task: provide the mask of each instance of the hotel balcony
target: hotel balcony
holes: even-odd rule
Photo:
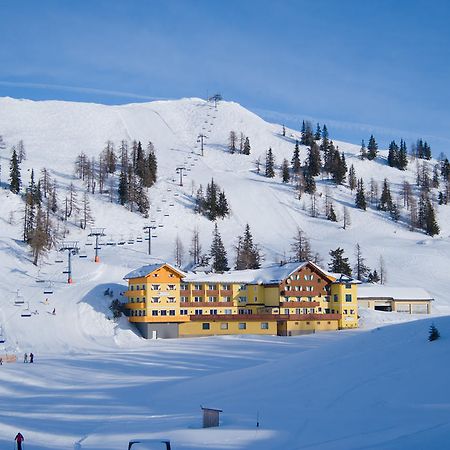
[[[123,294],[127,297],[146,297],[146,290],[128,290]]]

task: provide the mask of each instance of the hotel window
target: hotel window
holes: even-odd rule
[[[269,329],[269,325],[268,322],[262,322],[261,325],[261,329],[264,329],[265,330]]]
[[[176,290],[176,286],[173,284],[169,284],[168,286],[168,290]]]
[[[176,301],[175,297],[168,297],[167,300],[168,303],[175,303]]]
[[[202,301],[202,297],[196,296],[194,298],[194,302],[200,302]]]
[[[160,290],[160,285],[158,284],[152,284],[152,290]]]
[[[289,310],[290,311],[287,307],[285,310],[284,308],[284,314],[289,314]]]
[[[203,311],[202,309],[196,309],[195,311],[195,315],[202,315]]]
[[[306,290],[305,288],[306,291],[310,291],[310,292],[314,290],[313,286],[306,286]]]
[[[350,314],[354,314],[355,313],[354,309],[351,309],[350,312]]]
[[[220,325],[220,329],[223,330],[228,330],[228,323],[221,323]]]
[[[239,287],[240,292],[241,291],[246,290],[246,285],[245,284],[241,284]]]
[[[239,302],[245,302],[247,301],[247,297],[245,296],[240,296],[239,298]]]
[[[180,289],[183,290],[188,290],[188,284],[186,283],[184,283],[180,285]]]
[[[334,302],[337,302],[338,300],[338,295],[336,294],[334,294],[333,298]]]
[[[155,273],[151,276],[155,277],[158,277],[158,273]]]
[[[313,314],[314,312],[314,308],[310,308],[309,311],[310,314]]]
[[[351,302],[352,300],[352,295],[350,294],[346,294],[345,298],[346,302]]]
[[[225,309],[224,312],[224,314],[232,314],[232,309]]]
[[[301,314],[301,308],[296,308],[295,313],[297,314]]]
[[[238,328],[240,330],[245,330],[246,328],[246,323],[239,323]]]
[[[212,296],[209,296],[208,298],[208,302],[214,302],[216,301],[216,297]]]
[[[180,315],[188,315],[188,310],[186,309],[181,309],[180,311]]]
[[[291,291],[292,290],[292,286],[287,285],[286,287],[285,285],[285,290],[287,291]]]
[[[345,286],[346,289],[351,289],[351,283],[346,283]]]
[[[225,302],[229,302],[231,301],[231,297],[227,296],[223,297],[222,296],[222,301]]]
[[[157,310],[153,310],[152,312],[152,316],[158,316],[158,311]]]
[[[188,302],[188,297],[186,296],[181,296],[181,302]]]
[[[218,314],[218,310],[216,309],[211,309],[210,311],[210,315],[216,315]]]
[[[318,309],[318,312],[322,312],[322,308],[320,306]]]
[[[347,314],[347,309],[344,309],[343,312],[343,314]]]
[[[216,285],[214,284],[209,284],[208,286],[208,290],[216,290]]]
[[[195,284],[194,287],[195,290],[202,290],[202,284]]]
[[[254,302],[257,302],[258,300],[257,296],[254,297]]]
[[[169,310],[169,315],[171,316],[175,316],[175,312],[177,311],[174,310]]]
[[[202,323],[202,329],[205,330],[210,330],[210,323]]]
[[[166,316],[167,315],[167,311],[165,310],[161,310],[160,314],[161,312],[161,316]]]
[[[326,308],[325,311],[326,314],[329,314],[330,313],[330,309],[328,308]]]
[[[308,297],[308,301],[311,302],[313,301],[313,297],[309,296],[311,297]]]
[[[160,302],[160,298],[158,297],[152,297],[152,303],[158,303]]]
[[[222,290],[230,290],[231,288],[229,284],[223,284],[222,286]]]
[[[130,285],[130,290],[133,291],[134,289],[134,285]]]

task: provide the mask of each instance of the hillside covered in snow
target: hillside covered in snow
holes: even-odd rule
[[[148,426],[147,436],[162,430],[183,448],[212,448],[273,449],[285,445],[291,448],[362,448],[362,435],[370,448],[415,448],[411,442],[426,442],[434,426],[444,435],[446,427],[440,414],[439,386],[443,388],[447,366],[440,376],[427,403],[419,393],[411,402],[407,394],[424,375],[419,368],[408,371],[420,357],[430,320],[390,327],[377,333],[376,328],[386,322],[411,319],[399,313],[392,319],[380,313],[363,316],[361,324],[371,331],[293,338],[216,338],[167,343],[143,341],[124,319],[111,321],[110,302],[125,290],[124,274],[153,260],[175,262],[174,247],[177,237],[183,246],[183,266],[191,266],[189,251],[194,230],[198,230],[202,253],[209,253],[214,223],[195,211],[195,196],[200,184],[205,188],[212,179],[225,191],[231,214],[217,221],[228,255],[230,266],[234,266],[235,246],[247,223],[264,256],[264,263],[284,261],[290,258],[292,239],[300,226],[327,268],[330,249],[343,248],[353,267],[355,246],[358,242],[369,267],[378,270],[380,255],[384,261],[388,285],[422,287],[434,296],[433,313],[443,315],[450,311],[448,272],[450,260],[450,206],[434,204],[441,233],[432,237],[419,230],[410,231],[407,211],[400,200],[399,221],[370,204],[365,212],[355,207],[355,195],[346,182],[337,185],[325,175],[316,176],[316,218],[311,213],[311,196],[304,192],[300,199],[294,182],[282,183],[280,168],[284,159],[291,161],[299,130],[287,130],[283,137],[281,125],[271,124],[235,103],[222,101],[216,106],[199,98],[116,106],[52,101],[39,102],[2,98],[0,102],[0,132],[6,145],[0,152],[1,175],[0,204],[0,271],[2,352],[19,354],[34,351],[43,366],[5,365],[1,368],[2,394],[6,401],[1,413],[0,440],[4,446],[19,425],[32,439],[26,449],[71,448],[78,442],[85,449],[125,449],[127,435],[138,435]],[[158,163],[157,182],[146,191],[150,202],[148,218],[118,203],[119,173],[112,174],[108,186],[109,192],[88,194],[94,226],[105,228],[105,235],[101,240],[100,263],[95,263],[90,228],[80,229],[81,212],[73,214],[66,223],[62,219],[68,188],[73,183],[79,206],[87,185],[75,175],[75,159],[81,153],[96,160],[109,140],[118,152],[121,141],[153,142]],[[24,200],[7,189],[11,148],[23,140],[27,155],[21,164],[22,194],[29,182],[32,169],[37,181],[45,167],[58,190],[58,208],[53,220],[59,236],[56,248],[64,241],[78,241],[81,253],[72,257],[73,284],[67,284],[67,254],[51,250],[34,267],[29,247],[23,241]],[[405,172],[388,166],[385,149],[372,161],[359,159],[360,146],[335,141],[349,168],[353,164],[358,179],[364,179],[367,193],[371,179],[380,188],[387,177],[395,201],[400,198],[405,180],[416,190],[417,161],[410,161]],[[199,437],[193,400],[209,402],[230,412],[222,431]],[[251,145],[250,155],[228,152],[230,130],[247,136]],[[315,395],[309,384],[295,391],[295,402],[285,401],[291,394],[289,386],[325,376],[330,382]],[[263,176],[267,149],[272,148],[276,166],[274,179]],[[423,368],[447,351],[445,338],[424,359]],[[336,420],[325,436],[317,426],[328,409]],[[407,413],[413,425],[389,429],[389,422]],[[258,400],[252,390],[268,393],[260,399],[261,429],[253,428]],[[418,441],[411,440],[421,413],[428,416]],[[336,212],[337,222],[328,221],[323,209],[330,200]],[[153,225],[151,258],[142,227]],[[344,408],[356,403],[347,419],[359,429],[346,430]],[[14,415],[8,416],[16,393],[21,399]],[[82,416],[85,408],[93,407],[92,422]],[[300,146],[301,163],[308,158],[307,146]],[[352,222],[343,229],[344,206]],[[167,403],[167,399],[182,398],[184,406]],[[280,386],[277,377],[295,368]],[[390,413],[377,425],[368,425],[386,412]],[[402,356],[402,345],[418,347]],[[204,157],[197,136],[205,135]],[[424,162],[431,174],[437,160]],[[384,381],[396,392],[391,398],[386,392]],[[369,370],[374,360],[380,362],[374,373]],[[122,433],[114,433],[118,422],[124,426]],[[438,189],[431,189],[430,197],[437,199]],[[447,328],[447,318],[435,319]],[[44,382],[51,373],[51,390]],[[368,348],[374,349],[372,356],[364,356]],[[236,392],[230,380],[242,386]],[[373,415],[360,413],[373,407]],[[379,431],[391,430],[380,439]],[[383,359],[387,347],[392,356]],[[269,411],[264,409],[267,404],[276,405]],[[355,381],[343,387],[347,378]],[[369,394],[368,401],[356,402]],[[158,394],[154,387],[165,386]]]

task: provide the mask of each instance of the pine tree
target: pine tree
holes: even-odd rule
[[[313,176],[312,176],[307,168],[305,168],[303,172],[304,176],[304,191],[309,194],[314,194],[316,191],[316,184]]]
[[[340,273],[349,276],[353,275],[347,258],[343,256],[344,250],[338,247],[338,248],[329,252],[329,254],[331,257],[331,261],[329,264],[329,268],[330,272],[336,273]]]
[[[291,162],[292,172],[296,175],[300,173],[301,165],[299,153],[299,143],[297,139],[296,141],[293,156]]]
[[[286,135],[286,130],[284,124],[282,126],[282,136],[285,137]]]
[[[331,204],[329,210],[329,214],[328,212],[327,218],[328,220],[333,222],[337,222],[337,219],[336,214],[333,207],[333,204]]]
[[[316,141],[321,140],[322,131],[319,123],[317,123],[316,130],[315,135],[314,133],[314,138]]]
[[[212,261],[212,270],[215,272],[223,272],[229,270],[227,256],[225,248],[222,241],[221,236],[218,229],[217,222],[214,227],[212,243],[210,253]]]
[[[245,140],[243,148],[243,154],[248,155],[250,155],[251,149],[250,142],[248,137],[246,137]]]
[[[122,169],[121,174],[120,172],[118,191],[119,202],[121,205],[125,205],[128,201],[129,199],[128,184],[128,179],[126,171]]]
[[[269,149],[266,154],[265,172],[265,176],[269,178],[273,178],[275,175],[274,168],[275,162],[271,147]]]
[[[374,269],[372,273],[371,271],[368,275],[367,280],[370,283],[379,283],[380,281],[380,279],[378,273],[376,269]]]
[[[203,188],[201,184],[197,191],[195,201],[195,212],[197,213],[204,214],[205,208],[205,200],[203,192]]]
[[[20,169],[16,151],[14,148],[10,162],[10,191],[15,194],[19,194],[21,185],[21,180]]]
[[[430,327],[429,332],[428,340],[431,342],[439,339],[440,338],[440,334],[438,330],[433,323]]]
[[[357,180],[354,165],[353,167],[353,163],[350,167],[348,174],[348,178],[349,186],[351,190],[352,193],[357,186]]]
[[[363,140],[362,140],[360,152],[360,159],[363,160],[367,158],[367,150],[365,145],[365,141]]]
[[[281,172],[282,182],[284,183],[288,183],[290,180],[290,175],[289,164],[287,160],[288,159],[284,159],[282,165]]]
[[[388,151],[388,156],[387,160],[390,167],[399,167],[399,148],[395,141],[394,140],[390,143]]]
[[[249,225],[247,223],[243,236],[238,237],[238,244],[236,248],[236,266],[235,266],[237,270],[252,269],[258,269],[260,266],[262,256],[257,245],[253,243],[253,238],[250,229]]]
[[[355,252],[356,262],[354,267],[354,271],[357,279],[363,281],[366,276],[370,273],[370,269],[366,266],[365,262],[365,258],[363,258],[361,248],[359,244],[360,243],[357,243],[355,248]]]
[[[36,224],[32,232],[29,242],[32,249],[34,259],[32,264],[37,265],[40,256],[48,244],[48,236],[46,232],[46,228],[45,217],[41,208],[40,207],[37,209],[36,220]]]
[[[406,170],[408,164],[407,149],[405,141],[402,139],[400,143],[400,145],[398,157],[398,165],[397,167],[401,170]]]
[[[425,230],[428,235],[432,236],[436,235],[440,233],[440,229],[438,224],[436,220],[435,213],[433,206],[429,198],[428,198],[426,202],[426,207],[425,205],[426,210],[425,223]]]
[[[321,166],[320,152],[318,147],[316,143],[313,141],[310,146],[308,150],[308,154],[307,165],[309,173],[313,176],[316,176],[320,174]]]
[[[367,206],[365,194],[364,189],[364,183],[362,177],[357,183],[357,189],[355,203],[356,207],[363,210],[366,210]]]
[[[369,141],[367,148],[367,159],[372,160],[376,158],[378,151],[378,146],[373,135],[371,135]]]
[[[224,191],[220,191],[219,194],[217,204],[217,217],[223,218],[230,214],[229,213],[229,208],[227,200]]]
[[[346,175],[347,171],[347,167],[344,154],[339,154],[339,150],[336,150],[333,156],[332,163],[331,171],[333,182],[337,184],[342,184],[345,180]]]
[[[391,211],[393,207],[393,204],[389,185],[388,181],[385,177],[383,184],[383,187],[378,208],[379,209],[383,211]]]

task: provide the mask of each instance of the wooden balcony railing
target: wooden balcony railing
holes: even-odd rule
[[[234,303],[230,302],[219,302],[221,301],[211,302],[204,301],[200,302],[190,301],[188,302],[180,302],[180,307],[196,307],[194,308],[201,307],[209,307],[213,308],[222,307],[232,307]]]
[[[307,301],[286,301],[284,302],[280,302],[280,307],[283,308],[311,308],[316,307],[320,305],[320,303],[315,301],[311,302]]]

